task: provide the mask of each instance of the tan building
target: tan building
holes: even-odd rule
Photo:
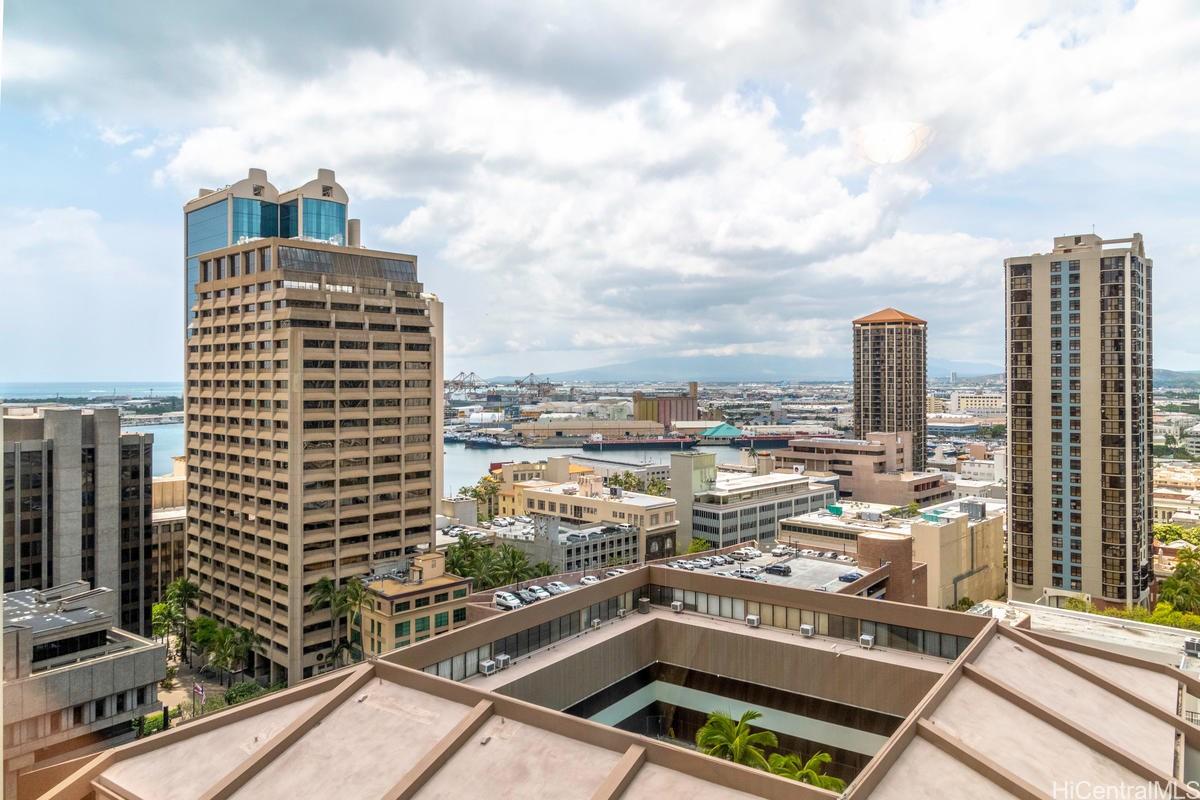
[[[154,476],[152,483],[152,508],[157,509],[183,507],[186,503],[186,483],[187,469],[186,456],[181,455],[172,457],[171,473],[167,474]]]
[[[1010,575],[1012,600],[1055,604],[1073,596],[1103,606],[1146,603],[1152,576],[1150,553],[1151,531],[1152,410],[1151,268],[1140,233],[1128,239],[1108,240],[1089,235],[1055,237],[1053,252],[1006,259],[1006,338],[1008,349]]]
[[[630,437],[661,436],[665,430],[663,424],[652,420],[616,420],[582,417],[517,423],[512,426],[513,433],[521,439],[535,440],[570,437],[571,438],[585,438],[597,435],[608,437]]]
[[[188,482],[188,577],[201,587],[198,611],[223,623],[251,628],[267,642],[254,671],[293,682],[313,674],[330,645],[329,617],[310,608],[309,590],[322,577],[342,582],[369,572],[374,564],[406,558],[433,544],[435,502],[441,497],[443,308],[437,297],[424,293],[414,256],[366,249],[357,242],[357,224],[330,227],[321,242],[313,225],[338,219],[305,199],[311,193],[345,197],[335,185],[301,187],[307,217],[300,238],[253,238],[199,253],[193,324],[186,345],[186,398]],[[186,206],[190,220],[216,193],[209,192]],[[294,192],[280,194],[280,226],[285,231],[284,210]],[[348,247],[331,243],[348,231]]]
[[[964,413],[980,415],[992,415],[1004,412],[1006,404],[1006,395],[1001,392],[965,392],[953,391],[950,396],[948,407],[944,410],[953,413]]]
[[[687,393],[659,391],[647,393],[638,390],[633,393],[633,413],[635,419],[656,421],[668,429],[677,421],[691,421],[701,419],[698,403],[698,383],[693,381],[688,384]]]
[[[524,513],[556,516],[569,524],[584,525],[607,523],[634,525],[639,531],[639,561],[668,557],[676,553],[676,536],[679,523],[677,517],[677,501],[669,497],[662,497],[622,490],[616,487],[605,487],[600,476],[591,475],[566,483],[526,482],[522,489],[524,498]]]
[[[831,473],[839,476],[839,488],[841,497],[863,502],[882,503],[892,506],[904,506],[914,502],[921,506],[945,501],[952,496],[952,488],[938,471],[916,472],[912,470],[912,434],[908,432],[889,433],[869,432],[865,439],[839,439],[823,437],[809,437],[791,440],[788,449],[773,451],[778,469],[817,473]]]
[[[912,435],[911,461],[913,469],[920,470],[925,466],[926,418],[926,350],[927,322],[891,307],[854,320],[853,325],[854,378],[854,433],[857,438],[867,438],[868,433],[878,431],[893,433],[909,431]]]
[[[780,524],[780,540],[798,547],[828,550],[858,557],[867,538],[883,534],[906,537],[912,541],[912,560],[926,564],[927,603],[932,607],[952,607],[965,598],[978,601],[1003,596],[1006,590],[1005,521],[1004,503],[984,498],[970,497],[925,508],[919,515],[911,518],[892,517],[882,506],[851,503],[782,520]]]
[[[393,570],[371,574],[362,579],[370,598],[362,610],[361,619],[351,624],[351,641],[370,654],[381,654],[450,631],[467,623],[467,598],[471,593],[471,580],[445,572],[445,554],[436,552],[414,556],[407,571]]]
[[[498,494],[498,516],[516,516],[524,513],[524,503],[523,488],[529,484],[540,485],[543,481],[548,484],[561,483],[594,473],[591,467],[575,464],[568,456],[560,456],[537,462],[511,462],[502,464],[491,472],[492,477],[500,481],[500,488]]]
[[[156,602],[163,600],[167,588],[172,581],[187,575],[187,562],[186,507],[181,506],[173,508],[156,508],[151,511],[151,537],[150,554],[147,567],[149,584],[153,589],[153,595]]]
[[[931,395],[927,395],[926,400],[926,414],[946,413],[948,406],[945,399]]]

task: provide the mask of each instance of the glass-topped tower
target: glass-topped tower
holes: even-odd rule
[[[270,183],[264,170],[250,168],[247,178],[219,190],[201,189],[197,197],[185,204],[185,327],[190,335],[193,308],[196,300],[194,287],[199,280],[200,253],[257,239],[277,236],[342,245],[347,244],[347,223],[348,195],[336,181],[333,170],[318,169],[317,178],[282,194]],[[256,265],[246,264],[243,269],[253,270]]]

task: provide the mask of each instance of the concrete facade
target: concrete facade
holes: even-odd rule
[[[888,308],[853,321],[854,407],[854,433],[857,438],[866,438],[870,432],[908,432],[912,435],[911,462],[914,469],[921,470],[925,466],[926,420],[926,352],[927,322],[892,308]]]
[[[157,597],[147,579],[149,567],[145,560],[151,539],[152,434],[121,433],[117,408],[82,409],[57,406],[5,406],[0,409],[0,499],[4,549],[4,590],[42,587],[84,579],[97,588],[105,587],[117,590],[121,603],[117,624],[128,630],[150,633],[150,607]]]
[[[113,627],[119,598],[112,589],[91,590],[84,580],[42,590],[27,589],[4,594],[4,678],[3,697],[5,797],[16,798],[17,774],[35,767],[39,761],[66,753],[93,750],[132,738],[131,720],[160,709],[156,685],[165,675],[165,647]]]

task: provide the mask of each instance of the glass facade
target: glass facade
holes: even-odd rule
[[[280,213],[278,205],[252,198],[234,198],[232,243],[244,239],[278,236],[279,220]]]
[[[279,220],[278,225],[279,235],[286,238],[293,238],[297,236],[299,232],[299,213],[297,201],[293,200],[279,205],[278,209],[279,213]]]
[[[200,280],[198,254],[230,245],[227,200],[221,200],[206,207],[187,213],[185,221],[186,233],[186,240],[185,330],[192,317],[192,308],[195,303],[195,284]]]
[[[329,200],[303,198],[302,236],[315,239],[344,245],[346,238],[346,205]]]
[[[338,274],[353,277],[370,277],[409,282],[416,282],[416,264],[410,261],[349,253],[337,253],[300,247],[280,246],[278,250],[279,268],[285,270]]]

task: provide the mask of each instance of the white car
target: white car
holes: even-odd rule
[[[526,588],[535,595],[542,600],[551,598],[551,594],[545,589],[537,585],[532,585]]]
[[[852,557],[845,554],[841,554],[837,556],[837,560],[843,562],[849,562],[853,561]]]
[[[599,583],[600,579],[595,576],[589,575],[581,578],[580,583],[583,585],[593,585]]]
[[[789,549],[783,546],[777,546],[771,550],[771,555],[775,557],[779,557],[789,555]]]
[[[494,602],[497,609],[504,610],[515,610],[521,608],[523,605],[519,599],[513,595],[507,592],[496,592],[494,596]]]
[[[557,590],[558,593],[565,593],[570,591],[570,587],[561,581],[552,581],[547,584],[547,589],[552,590]]]
[[[625,574],[629,571],[619,568],[615,568],[609,570],[605,572],[605,577],[616,577]]]

